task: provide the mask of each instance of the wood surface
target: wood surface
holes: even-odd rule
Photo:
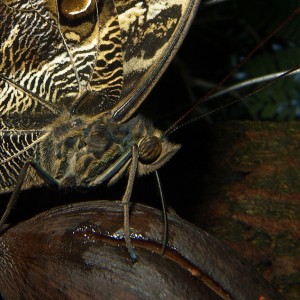
[[[210,139],[210,166],[202,180],[203,189],[199,200],[198,209],[190,210],[190,220],[218,238],[224,241],[249,261],[289,299],[300,299],[300,154],[300,122],[283,123],[263,122],[229,122],[224,124],[209,126],[208,130]]]

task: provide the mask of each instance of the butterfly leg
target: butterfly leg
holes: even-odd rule
[[[134,181],[137,170],[138,162],[138,149],[137,145],[133,145],[132,150],[132,161],[130,166],[128,182],[127,185],[126,190],[122,199],[122,203],[124,208],[124,234],[126,246],[128,250],[130,256],[133,262],[137,262],[138,258],[134,250],[131,242],[130,233],[129,212],[129,202],[131,197],[133,186]]]
[[[47,184],[52,187],[57,188],[58,188],[59,184],[56,179],[55,179],[46,172],[45,171],[38,163],[33,160],[28,160],[24,165],[21,170],[20,174],[16,182],[16,184],[8,203],[5,211],[1,218],[0,223],[0,232],[2,231],[5,223],[7,219],[14,207],[17,201],[19,195],[21,191],[23,183],[25,182],[29,167],[32,167],[36,172],[45,182]]]

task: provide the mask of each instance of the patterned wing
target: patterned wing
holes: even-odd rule
[[[174,55],[185,35],[191,21],[197,9],[200,0],[114,0],[118,13],[122,36],[122,40],[124,52],[124,88],[121,95],[122,101],[114,111],[114,119],[119,120],[125,120],[131,116],[147,95],[168,65]]]
[[[97,112],[103,111],[114,106],[119,99],[123,83],[122,62],[122,53],[119,24],[113,1],[109,0],[103,0],[99,5],[93,0],[89,1],[53,0],[13,0],[0,2],[0,111],[1,117],[13,114],[19,114],[20,118],[23,113],[30,112],[27,117],[34,119],[36,113],[57,115],[64,110],[69,110],[83,103],[86,95],[90,98],[97,99]]]
[[[0,193],[11,191],[25,162],[32,157],[36,157],[37,150],[41,145],[41,141],[47,137],[47,128],[65,110],[71,111],[78,106],[93,99],[93,107],[95,113],[109,109],[119,100],[123,83],[122,52],[119,23],[113,2],[109,0],[99,2],[91,1],[77,1],[65,0],[61,1],[31,0],[0,1],[0,163]],[[34,178],[26,182],[35,182],[39,178]]]
[[[39,145],[40,141],[46,136],[46,132],[39,130],[10,130],[2,120],[0,120],[0,193],[12,191],[15,185],[17,179],[20,173],[22,167],[27,160],[34,156],[34,153]],[[38,182],[34,183],[38,185]],[[30,182],[35,182],[31,180]]]

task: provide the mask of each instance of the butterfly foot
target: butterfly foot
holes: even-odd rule
[[[131,259],[132,263],[135,263],[139,261],[139,259],[132,245],[130,236],[127,236],[123,228],[122,228],[118,230],[112,235],[120,239],[122,239],[121,238],[125,240],[126,247],[128,251],[129,255]]]
[[[131,247],[127,247],[128,252],[130,257],[133,264],[139,261],[138,257],[134,250],[132,246]]]

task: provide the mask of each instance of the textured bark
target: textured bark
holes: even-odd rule
[[[300,157],[300,123],[240,122],[230,122],[223,125],[214,125],[211,130],[210,157],[211,167],[209,173],[205,177],[205,189],[202,193],[199,208],[192,218],[193,222],[197,224],[218,238],[224,241],[257,267],[265,277],[271,282],[289,299],[300,299]]]

